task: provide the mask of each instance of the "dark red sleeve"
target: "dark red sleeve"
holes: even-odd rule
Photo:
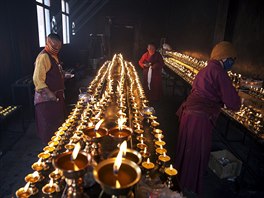
[[[162,56],[158,53],[157,53],[155,58],[153,62],[151,62],[152,64],[152,68],[154,69],[161,70],[163,68],[164,64],[164,62]]]
[[[237,111],[240,109],[241,104],[241,100],[236,90],[226,72],[221,72],[223,73],[219,73],[218,78],[219,86],[221,94],[221,98],[223,102],[226,106],[227,108],[232,110]]]

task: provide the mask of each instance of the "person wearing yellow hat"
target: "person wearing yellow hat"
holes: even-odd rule
[[[175,165],[179,172],[179,180],[183,189],[196,193],[200,196],[202,195],[203,183],[203,175],[206,170],[208,164],[211,146],[212,129],[221,109],[224,105],[228,108],[235,111],[239,110],[241,105],[241,101],[236,90],[233,86],[231,81],[227,73],[232,67],[236,58],[236,51],[234,47],[230,42],[222,41],[214,46],[211,52],[210,59],[207,64],[207,66],[199,71],[194,80],[192,85],[192,89],[186,100],[177,111],[177,115],[179,116],[179,131],[177,145]]]
[[[231,43],[226,41],[222,41],[216,45],[215,46],[212,51],[210,57],[210,59],[216,60],[220,61],[223,65],[223,68],[228,71],[229,69],[230,71],[235,61],[237,54],[235,49]]]

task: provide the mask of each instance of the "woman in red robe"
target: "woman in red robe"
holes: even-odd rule
[[[197,193],[200,197],[203,186],[203,176],[208,164],[211,147],[212,130],[215,122],[220,112],[221,108],[225,106],[230,109],[236,111],[240,109],[241,101],[226,71],[230,70],[236,57],[236,51],[230,42],[222,41],[213,48],[210,59],[206,67],[200,70],[193,83],[191,92],[187,99],[181,106],[177,112],[180,122],[176,156],[176,163],[175,165],[179,172],[180,183],[182,188]]]
[[[153,43],[149,43],[147,48],[147,52],[143,54],[139,61],[139,64],[143,70],[143,87],[146,94],[146,95],[150,101],[151,102],[157,102],[162,96],[162,69],[164,65],[163,59],[161,55],[156,51],[156,47]]]

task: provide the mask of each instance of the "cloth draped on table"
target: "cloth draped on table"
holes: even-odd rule
[[[224,104],[231,109],[235,110],[239,110],[241,104],[240,99],[228,76],[218,61],[209,61],[208,65],[198,73],[193,83],[191,92],[184,103],[180,107],[177,112],[180,122],[178,139],[177,143],[175,167],[178,169],[180,183],[183,188],[190,190],[201,195],[203,184],[203,175],[207,167],[211,149],[211,144],[212,130],[215,122]]]

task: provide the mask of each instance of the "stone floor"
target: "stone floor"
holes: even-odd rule
[[[37,154],[41,152],[44,146],[36,136],[35,130],[36,132],[34,116],[27,114],[27,108],[24,112],[25,132],[10,132],[14,129],[17,130],[21,129],[18,123],[20,118],[15,116],[1,132],[0,147],[2,153],[0,156],[0,198],[6,198],[15,197],[15,191],[19,188],[25,185],[24,178],[28,173],[32,173],[31,165],[38,160]],[[256,185],[256,178],[252,178],[247,172],[244,166],[242,167],[243,179],[236,178],[220,179],[208,168],[208,169],[204,177],[204,198],[218,198],[222,197],[229,198],[229,197],[250,198],[264,197],[264,190],[260,188]],[[170,156],[175,159],[176,155],[175,151],[176,147],[178,121],[174,114],[186,95],[182,94],[187,92],[184,89],[184,84],[174,90],[174,94],[172,94],[172,87],[166,87],[164,82],[164,97],[160,103],[154,106],[162,129],[165,135],[166,147]],[[224,149],[231,149],[230,144],[233,150],[237,150],[245,156],[248,148],[247,144],[242,144],[238,142],[234,142],[228,143],[219,136],[219,131],[224,130],[225,122],[224,116],[219,119],[215,132],[214,130],[212,151],[216,151]],[[75,97],[68,98],[67,102],[68,104],[76,102],[78,91],[78,87],[86,85],[90,82],[93,77],[88,75],[87,78],[79,80],[79,81],[69,85],[68,96],[73,96],[75,93]],[[236,126],[232,125],[229,130],[230,138],[240,138],[241,136],[240,129]],[[258,170],[263,172],[263,157],[260,162],[253,157],[251,165],[260,169]],[[192,192],[184,192],[184,195],[191,198],[196,197]],[[263,148],[261,147],[254,152],[257,157],[261,157],[264,153],[256,153]],[[246,137],[246,142],[251,140]]]

